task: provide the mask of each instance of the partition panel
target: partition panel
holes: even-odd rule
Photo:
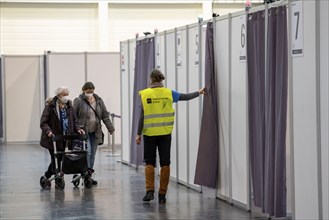
[[[219,150],[219,164],[218,195],[216,196],[227,198],[230,196],[230,183],[229,179],[230,173],[229,153],[230,143],[229,135],[230,129],[229,125],[230,109],[229,105],[230,89],[230,83],[229,78],[231,73],[229,68],[230,62],[229,49],[230,51],[229,26],[229,18],[224,20],[220,20],[216,22],[215,35],[214,39],[215,43],[215,58],[217,74],[218,96],[218,101],[219,109],[218,107],[219,123],[219,139],[220,143]]]
[[[127,42],[121,42],[120,48],[121,70],[121,110],[121,143],[122,147],[121,158],[122,162],[127,163],[129,162],[130,154],[130,119],[130,105],[129,107],[130,100],[129,87],[130,89],[129,78],[129,67],[130,63],[129,56],[129,43]]]
[[[247,81],[246,72],[246,65],[245,60],[240,60],[243,53],[246,54],[241,47],[241,34],[242,26],[245,25],[245,15],[232,17],[231,50],[231,65],[232,69],[231,76],[231,119],[232,117],[231,132],[232,162],[232,199],[245,205],[248,201],[247,194],[247,178],[249,168],[247,165],[247,134],[246,136],[247,128],[247,96],[246,79]]]
[[[120,81],[120,53],[87,53],[86,63],[87,73],[87,81],[93,82],[95,86],[95,93],[100,96],[103,100],[107,109],[111,113],[115,113],[116,115],[120,115],[120,98],[118,98],[118,94],[120,94],[120,84],[117,83]],[[115,143],[120,145],[121,141],[121,127],[119,118],[114,118],[115,124]],[[104,141],[104,146],[107,146],[108,142],[108,133],[105,125],[103,123]]]
[[[185,184],[187,183],[187,124],[187,102],[179,102],[175,105],[178,105],[176,114],[177,120],[178,142],[177,141],[178,155],[179,160],[178,163],[178,177],[181,182]],[[187,51],[187,40],[186,42],[187,33],[186,29],[177,31],[177,61],[178,59],[177,68],[177,91],[181,93],[187,93]],[[179,40],[179,35],[180,36],[180,43]]]
[[[166,83],[166,87],[170,89],[176,90],[176,49],[175,36],[175,32],[171,32],[166,34],[166,75],[165,73],[166,79],[165,78]],[[177,178],[177,157],[176,159],[177,153],[176,133],[177,129],[177,119],[175,116],[175,122],[174,129],[172,133],[171,152],[171,177],[176,178]],[[172,108],[176,109],[176,104],[174,104]]]
[[[304,34],[304,39],[303,44],[304,48],[304,52],[303,56],[295,57],[292,58],[293,72],[292,71],[293,81],[293,123],[294,131],[293,136],[294,140],[294,161],[295,213],[295,219],[319,219],[318,180],[317,136],[317,106],[316,83],[316,14],[315,1],[302,1],[303,7],[303,21],[299,24],[303,26],[304,32],[298,34]],[[296,21],[297,17],[290,21]],[[294,33],[296,30],[292,30]]]
[[[166,38],[165,40],[166,34],[160,34],[162,35],[158,36],[158,43],[159,41],[158,49],[159,57],[156,59],[158,59],[157,63],[157,67],[156,68],[160,69],[165,77],[166,77],[167,72],[166,69]],[[165,88],[166,86],[166,80],[164,80]]]
[[[47,80],[48,78],[47,95],[49,97],[53,97],[55,94],[55,90],[60,86],[65,86],[69,88],[70,92],[69,97],[72,101],[79,96],[82,90],[82,87],[86,81],[85,58],[86,58],[84,53],[51,53],[47,55]]]
[[[129,68],[128,67],[129,73],[128,72],[129,77],[129,82],[128,80],[129,88],[129,130],[129,140],[131,137],[133,118],[133,93],[134,89],[135,65],[136,47],[136,40],[130,40],[129,43],[128,48],[129,46],[129,64],[128,62]]]
[[[41,109],[43,109],[44,99],[41,87],[43,82],[41,78],[40,69],[42,60],[40,56],[3,56],[4,70],[4,80],[6,98],[4,103],[5,107],[6,129],[5,133],[7,142],[39,142],[41,133],[40,126]]]
[[[187,117],[188,128],[188,155],[188,185],[199,188],[199,186],[193,183],[194,181],[196,166],[199,139],[201,114],[199,106],[199,98],[187,102],[188,118]],[[193,92],[199,90],[200,83],[199,62],[199,38],[200,40],[199,31],[199,27],[197,26],[188,29],[189,40],[188,43],[188,72],[187,74],[188,92]]]
[[[329,165],[328,161],[329,153],[329,94],[329,25],[328,23],[329,17],[328,13],[329,9],[329,1],[319,1],[320,14],[318,15],[320,19],[320,43],[319,41],[320,47],[320,89],[321,100],[320,98],[321,106],[321,153],[322,159],[321,157],[322,165],[321,163],[322,171],[322,185],[323,205],[323,219],[329,219],[329,184],[328,169]]]

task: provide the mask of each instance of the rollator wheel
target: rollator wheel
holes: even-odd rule
[[[49,185],[49,181],[48,180],[45,176],[42,176],[40,179],[40,185],[42,189],[44,189]]]
[[[60,176],[60,178],[59,176],[56,180],[57,187],[63,190],[65,187],[65,183],[64,178]]]
[[[84,178],[84,186],[87,188],[91,188],[92,184],[92,179],[88,176]]]
[[[73,185],[76,187],[78,187],[80,183],[80,179],[78,179],[74,181],[72,180]],[[73,180],[74,179],[79,176],[78,174],[74,174],[73,176]]]

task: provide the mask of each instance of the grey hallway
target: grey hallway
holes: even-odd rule
[[[55,189],[53,181],[51,189],[42,190],[39,185],[39,178],[44,173],[49,161],[49,153],[37,145],[5,145],[1,144],[0,151],[0,219],[7,219],[244,219],[262,219],[258,217],[253,217],[247,212],[214,198],[215,192],[211,189],[202,194],[172,182],[170,184],[166,205],[158,204],[156,198],[150,203],[144,203],[140,200],[144,194],[144,179],[142,171],[138,171],[134,168],[118,162],[121,157],[111,157],[109,152],[104,148],[99,149],[96,160],[96,166],[98,185],[88,189],[81,186],[75,188],[70,182],[72,175],[65,175],[65,181],[66,185],[64,190]]]

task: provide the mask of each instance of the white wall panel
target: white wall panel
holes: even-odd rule
[[[220,143],[219,150],[219,163],[218,190],[218,194],[229,198],[229,166],[230,168],[229,159],[229,120],[229,88],[229,61],[230,63],[229,50],[230,45],[229,42],[229,19],[225,19],[216,22],[215,45],[215,55],[216,63],[218,92],[219,118],[219,139]]]
[[[177,102],[177,110],[176,115],[177,119],[178,139],[177,148],[178,146],[178,171],[179,171],[178,175],[179,181],[183,181],[183,183],[187,183],[187,125],[187,102]],[[187,45],[186,36],[187,32],[186,29],[177,31],[177,36],[179,36],[179,31],[181,34],[181,65],[177,67],[177,91],[181,93],[187,93],[187,53],[186,55],[187,49]],[[177,58],[179,55],[179,47],[177,44]]]
[[[315,40],[316,35],[315,6],[315,1],[303,1],[304,13],[303,25],[304,31],[304,55],[301,57],[296,57],[292,59],[293,71],[293,102],[294,110],[293,114],[294,130],[294,154],[295,198],[295,215],[296,219],[319,219],[318,206],[318,187],[317,164],[317,143],[316,96],[316,45]]]
[[[197,156],[198,152],[200,131],[201,121],[201,113],[200,108],[201,102],[200,98],[196,98],[196,99],[188,101],[187,105],[188,115],[187,121],[188,131],[188,159],[188,163],[189,167],[188,172],[188,183],[191,185],[198,186],[194,184]],[[192,92],[200,90],[200,81],[199,64],[196,64],[196,61],[200,62],[199,57],[198,45],[196,41],[200,44],[199,30],[198,26],[188,29],[189,36],[188,49],[189,53],[188,56],[189,62],[189,66],[187,74],[189,79],[187,80],[188,86],[188,92]],[[198,38],[198,41],[195,39]]]
[[[42,54],[46,50],[61,52],[96,51],[98,48],[97,4],[73,4],[51,3],[46,4],[38,3],[7,3],[1,2],[0,24],[1,28],[0,35],[0,45],[1,49],[4,54]]]
[[[121,122],[122,134],[121,132],[122,137],[121,141],[122,147],[121,157],[123,162],[129,162],[130,154],[130,111],[129,107],[130,99],[129,89],[130,85],[129,84],[129,76],[128,65],[130,65],[129,61],[129,57],[128,50],[129,46],[128,42],[124,42],[126,43],[121,43],[121,48],[120,52],[121,56],[121,76],[120,74],[121,80]]]
[[[86,79],[85,62],[85,53],[71,53],[73,54],[65,53],[52,53],[47,55],[47,80],[48,78],[47,93],[48,97],[52,97],[55,96],[55,90],[60,86],[65,86],[69,88],[70,92],[69,97],[72,101],[79,96],[82,90],[82,86],[84,85]]]
[[[167,62],[166,65],[166,87],[171,89],[176,90],[176,66],[175,62],[176,58],[175,51],[175,33],[173,32],[166,35],[167,39],[166,50],[167,51],[166,58]],[[174,129],[172,133],[171,152],[171,177],[176,178],[177,178],[177,157],[176,159],[177,153],[177,144],[176,137],[177,123],[177,119],[175,116],[175,124]],[[176,104],[174,104],[173,107],[176,108]]]
[[[87,72],[87,81],[93,82],[95,86],[95,93],[99,95],[103,100],[107,108],[110,113],[115,113],[116,115],[120,115],[120,104],[121,106],[120,99],[120,84],[117,82],[120,82],[120,57],[119,53],[88,53],[86,62]],[[120,145],[121,141],[121,123],[119,118],[114,118],[115,124],[115,143]],[[105,135],[104,140],[105,147],[108,142],[108,133],[105,125],[103,125],[103,131]]]
[[[42,61],[40,56],[3,56],[4,62],[5,96],[6,129],[5,132],[7,142],[39,142],[41,133],[40,124],[40,119],[42,111],[44,107],[43,104],[44,96],[42,93],[42,87],[41,83],[42,79],[40,75],[40,65]]]
[[[130,122],[129,139],[130,140],[132,135],[137,135],[131,133],[132,131],[133,115],[134,95],[133,97],[134,87],[135,69],[135,65],[136,47],[136,42],[135,40],[131,40],[129,43],[129,84],[129,99],[130,119],[129,124]]]
[[[231,63],[232,67],[231,86],[232,107],[231,112],[232,116],[232,126],[231,130],[232,140],[231,147],[232,145],[232,198],[244,204],[247,204],[247,172],[248,168],[246,159],[247,157],[247,139],[246,135],[247,121],[247,90],[246,86],[247,82],[246,72],[246,63],[239,60],[241,43],[241,23],[245,16],[240,16],[232,18],[232,33],[231,37],[232,43],[231,47],[232,49]]]

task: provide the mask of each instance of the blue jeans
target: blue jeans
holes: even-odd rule
[[[88,133],[87,150],[87,160],[88,168],[89,168],[93,169],[95,160],[95,157],[98,145],[95,142],[95,132],[90,132],[92,133]]]

